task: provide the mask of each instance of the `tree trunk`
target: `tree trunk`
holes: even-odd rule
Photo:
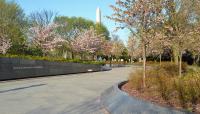
[[[95,54],[92,54],[93,61],[95,61]]]
[[[199,65],[199,62],[200,58],[198,54],[197,57],[196,64]]]
[[[159,55],[160,61],[160,65],[161,67],[162,58],[162,54]]]
[[[68,51],[63,51],[63,58],[67,59],[68,57]]]
[[[173,59],[172,55],[170,56],[171,62],[172,63],[173,63]]]
[[[197,64],[197,55],[194,55],[193,59],[194,57],[194,62],[196,66]]]
[[[182,52],[181,50],[179,57],[179,77],[183,76],[182,75]]]
[[[72,50],[71,54],[71,58],[74,59],[74,54]]]
[[[111,54],[109,59],[110,63],[110,67],[112,67],[112,56]]]
[[[130,62],[131,64],[133,60],[131,55]]]
[[[145,83],[146,75],[146,45],[144,43],[143,48],[143,88],[146,88],[146,81]]]
[[[175,64],[177,64],[178,66],[179,60],[179,55],[178,57],[179,54],[177,49],[175,48],[177,47],[173,47],[173,56]]]
[[[81,52],[80,58],[81,56],[81,60],[83,60],[83,54]]]

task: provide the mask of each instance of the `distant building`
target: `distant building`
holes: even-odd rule
[[[97,8],[96,11],[96,23],[102,24],[101,23],[101,12],[100,8]]]

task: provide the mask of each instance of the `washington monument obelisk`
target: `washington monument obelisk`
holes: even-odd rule
[[[96,23],[102,24],[101,23],[101,11],[99,7],[96,9]]]

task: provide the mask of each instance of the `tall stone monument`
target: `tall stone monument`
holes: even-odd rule
[[[96,11],[96,23],[102,24],[101,23],[101,12],[100,8],[97,8]]]

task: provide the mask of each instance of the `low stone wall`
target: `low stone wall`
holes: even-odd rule
[[[93,72],[102,70],[102,66],[100,65],[89,64],[73,63],[55,62],[46,61],[40,60],[31,60],[16,58],[0,58],[0,80],[8,80],[26,78],[30,78],[42,76],[47,76],[60,75],[67,74],[80,73],[89,72],[93,71]]]
[[[110,114],[193,114],[191,113],[186,111],[180,110],[176,110],[172,108],[168,107],[164,107],[154,104],[150,102],[146,101],[133,97],[130,96],[126,93],[120,90],[119,87],[120,86],[125,83],[123,82],[124,83],[117,84],[108,89],[103,93],[102,94],[100,98],[101,104]]]

